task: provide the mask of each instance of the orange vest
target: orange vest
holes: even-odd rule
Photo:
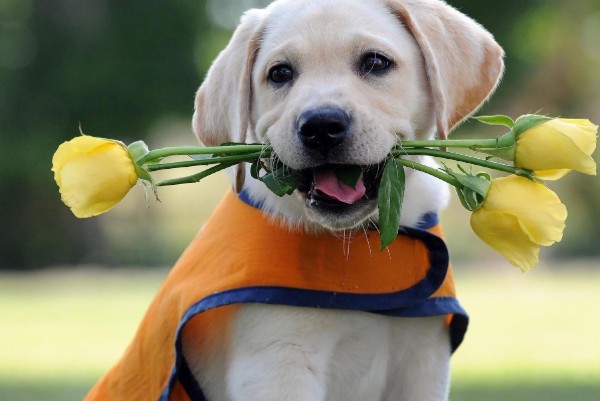
[[[120,360],[89,393],[85,401],[206,401],[201,388],[191,375],[182,353],[182,339],[215,335],[214,322],[226,321],[235,308],[244,303],[258,303],[365,311],[391,316],[414,317],[446,315],[453,351],[461,343],[469,319],[456,299],[453,278],[447,251],[437,219],[428,219],[434,227],[401,228],[397,239],[385,250],[379,251],[379,234],[375,231],[358,232],[345,239],[327,234],[314,235],[287,229],[273,222],[243,196],[244,201],[229,192],[209,220],[175,265],[156,295],[140,325],[138,332]]]

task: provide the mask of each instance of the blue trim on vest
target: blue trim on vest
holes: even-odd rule
[[[253,201],[247,191],[245,189],[241,189],[243,190],[237,195],[239,199],[248,205],[260,210],[263,210],[264,204],[264,202],[257,202]]]
[[[440,222],[438,214],[435,212],[430,212],[423,215],[422,215],[418,223],[416,228],[423,230],[427,230],[432,228],[439,224]]]

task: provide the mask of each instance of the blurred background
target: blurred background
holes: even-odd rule
[[[4,229],[0,231],[0,400],[78,399],[124,349],[156,287],[229,186],[224,176],[214,176],[195,186],[164,188],[160,191],[162,203],[152,202],[146,210],[143,190],[137,187],[108,215],[78,221],[62,203],[50,169],[53,152],[59,144],[83,132],[91,135],[119,139],[126,143],[142,139],[152,148],[196,143],[190,127],[194,94],[215,55],[225,46],[244,9],[267,5],[265,0],[131,0],[0,0],[0,220]],[[521,400],[600,400],[600,313],[592,306],[600,304],[600,179],[573,173],[552,186],[570,211],[564,241],[542,251],[542,265],[526,276],[516,271],[466,229],[469,216],[455,200],[443,217],[464,303],[473,316],[472,331],[455,358],[454,399]],[[506,51],[506,75],[495,96],[479,113],[517,116],[530,112],[600,121],[600,0],[451,0],[447,2],[484,24]],[[503,133],[469,122],[454,133],[455,137]]]

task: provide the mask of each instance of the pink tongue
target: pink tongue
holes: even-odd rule
[[[365,195],[366,189],[364,185],[362,173],[360,176],[356,184],[356,188],[353,188],[338,180],[337,176],[334,172],[325,170],[314,171],[315,189],[327,197],[347,204],[352,204],[358,201]]]

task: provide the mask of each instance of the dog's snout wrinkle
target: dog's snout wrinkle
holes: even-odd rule
[[[324,108],[313,109],[303,112],[298,119],[298,134],[303,144],[310,149],[316,150],[323,154],[327,154],[332,148],[341,144],[348,136],[350,132],[351,118],[343,109],[339,108],[328,107]]]

